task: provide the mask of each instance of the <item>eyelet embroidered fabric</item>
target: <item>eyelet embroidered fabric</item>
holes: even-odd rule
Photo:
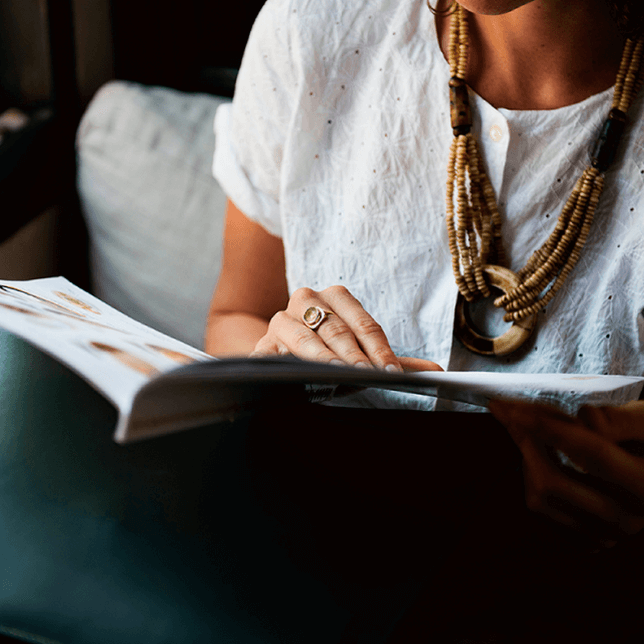
[[[284,240],[290,291],[306,286],[319,290],[334,284],[344,284],[382,325],[395,352],[434,360],[446,369],[489,371],[644,374],[644,123],[641,96],[637,99],[616,161],[606,176],[606,185],[582,258],[560,291],[539,316],[538,330],[522,351],[505,358],[479,357],[462,348],[452,335],[456,289],[451,267],[445,220],[444,187],[451,132],[447,88],[450,70],[438,45],[433,19],[422,3],[324,0],[313,4],[289,0],[268,0],[255,24],[242,65],[232,106],[221,106],[216,117],[217,146],[213,170],[227,195],[250,217]],[[514,271],[522,267],[534,249],[544,242],[577,178],[588,163],[589,150],[611,105],[612,88],[577,104],[550,111],[515,111],[495,108],[471,92],[475,131],[503,217],[503,240]],[[432,399],[393,393],[368,392],[354,404],[432,408]]]

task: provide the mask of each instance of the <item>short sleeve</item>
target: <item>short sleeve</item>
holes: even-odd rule
[[[290,0],[268,0],[258,15],[250,35],[239,72],[232,104],[220,106],[215,117],[216,145],[212,172],[226,194],[244,214],[264,227],[273,235],[282,237],[282,227],[280,219],[280,198],[283,155],[294,108],[298,83],[294,62],[297,55],[289,34]]]

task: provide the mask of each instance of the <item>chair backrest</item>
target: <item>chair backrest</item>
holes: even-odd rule
[[[216,141],[213,129],[215,110],[228,98],[113,80],[97,93],[85,112],[77,134],[77,190],[90,241],[91,290],[101,299],[145,324],[197,347],[202,347],[208,308],[220,269],[226,197],[212,174],[212,160]]]

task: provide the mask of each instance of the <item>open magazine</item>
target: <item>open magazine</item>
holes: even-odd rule
[[[375,387],[426,395],[485,406],[491,398],[539,399],[573,412],[584,404],[621,404],[639,398],[644,384],[644,378],[624,376],[498,373],[490,372],[429,372],[401,374],[299,361],[291,358],[243,359],[220,360],[131,319],[63,278],[58,277],[29,281],[0,281],[0,327],[22,338],[69,367],[114,404],[118,411],[115,441],[126,443],[230,418],[263,405],[278,405],[307,400],[316,401],[328,400],[343,387]]]

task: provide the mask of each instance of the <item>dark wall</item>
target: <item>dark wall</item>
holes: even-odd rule
[[[0,107],[3,108],[18,102],[45,100],[49,98],[51,90],[51,78],[50,74],[51,62],[47,27],[48,23],[47,0],[1,0],[0,8]]]
[[[99,86],[112,77],[168,86],[189,91],[231,91],[231,70],[238,68],[251,26],[264,0],[247,0],[242,3],[224,3],[213,0],[0,0],[0,108],[58,99],[73,109],[72,102],[77,101],[81,110]]]
[[[250,29],[264,0],[224,3],[216,0],[0,0],[0,113],[10,107],[20,107],[32,117],[29,126],[19,132],[6,135],[0,145],[0,191],[3,196],[3,216],[0,222],[0,242],[46,209],[55,206],[61,211],[62,229],[61,237],[73,249],[82,245],[82,223],[75,198],[75,162],[74,135],[82,112],[97,89],[108,80],[117,78],[193,91],[232,95],[236,73]]]
[[[39,103],[54,103],[59,101],[66,111],[80,111],[99,86],[114,75],[110,11],[109,0],[5,0],[0,1],[0,109],[12,106],[24,107]]]
[[[232,91],[231,76],[227,71],[238,68],[246,41],[255,18],[264,0],[247,0],[241,3],[225,3],[214,1],[171,2],[166,0],[111,0],[112,7],[115,75],[119,78],[134,80],[148,84],[161,84],[189,91],[207,91],[227,94]]]

